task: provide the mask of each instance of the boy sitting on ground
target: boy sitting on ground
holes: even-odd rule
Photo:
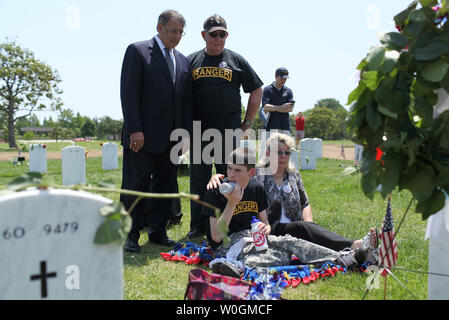
[[[237,277],[241,276],[245,266],[249,268],[260,267],[273,267],[289,265],[293,254],[297,257],[301,264],[319,264],[328,261],[348,267],[362,264],[366,259],[368,252],[365,247],[355,250],[345,250],[338,252],[304,240],[295,238],[289,235],[281,236],[270,236],[271,229],[266,212],[267,204],[266,194],[263,186],[252,178],[254,176],[256,159],[255,154],[248,149],[240,147],[233,151],[228,158],[227,175],[227,181],[236,183],[234,189],[230,194],[222,195],[218,189],[206,191],[205,201],[220,209],[222,213],[218,218],[212,209],[205,207],[202,214],[209,217],[207,231],[208,240],[212,248],[216,249],[218,255],[227,259],[217,259],[211,262],[213,272],[225,275]],[[256,216],[260,220],[259,229],[264,233],[268,240],[269,246],[267,250],[260,252],[256,250],[250,234],[252,216]],[[224,235],[219,224],[224,224],[229,228],[230,248],[225,248],[222,243]]]

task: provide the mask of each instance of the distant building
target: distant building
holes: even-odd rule
[[[53,128],[49,127],[23,127],[19,130],[22,132],[27,132],[42,133],[46,133],[53,132]]]

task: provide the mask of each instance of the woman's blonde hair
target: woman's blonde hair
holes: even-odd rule
[[[293,149],[293,138],[286,134],[280,133],[276,132],[278,133],[269,134],[271,135],[267,141],[266,147],[267,145],[267,150],[270,151],[270,146],[272,146],[276,143],[277,144],[284,143],[290,150]],[[261,161],[258,165],[259,166],[264,167],[262,166],[267,166],[269,164],[269,160],[266,156],[266,154],[264,154]],[[289,159],[289,164],[286,170],[290,173],[296,171],[296,169],[290,160]]]

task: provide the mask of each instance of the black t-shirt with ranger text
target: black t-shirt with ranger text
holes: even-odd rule
[[[201,120],[206,127],[229,128],[240,127],[241,100],[240,89],[241,85],[246,94],[262,86],[263,83],[249,64],[242,56],[228,49],[224,49],[223,53],[217,56],[210,56],[203,49],[188,56],[192,69],[193,91],[192,95],[194,110],[194,120]]]
[[[266,195],[263,185],[256,180],[252,178],[245,189],[242,199],[236,206],[230,223],[228,227],[229,229],[229,234],[234,233],[242,230],[251,229],[251,223],[252,217],[265,210],[268,206]],[[204,201],[218,208],[223,212],[227,203],[227,199],[221,194],[217,188],[206,192]],[[202,214],[204,216],[211,217],[215,217],[215,212],[211,208],[203,207]],[[207,229],[207,234],[208,240],[212,247],[215,247],[219,245],[211,239],[209,220],[208,218]]]

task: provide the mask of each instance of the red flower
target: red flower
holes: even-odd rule
[[[383,152],[378,146],[376,150],[377,152],[376,157],[376,161],[381,161],[381,164],[384,165],[384,161],[382,160],[381,160],[383,153]]]
[[[378,146],[376,150],[377,152],[376,157],[376,161],[377,161],[381,160],[382,154],[383,156],[383,152]]]

